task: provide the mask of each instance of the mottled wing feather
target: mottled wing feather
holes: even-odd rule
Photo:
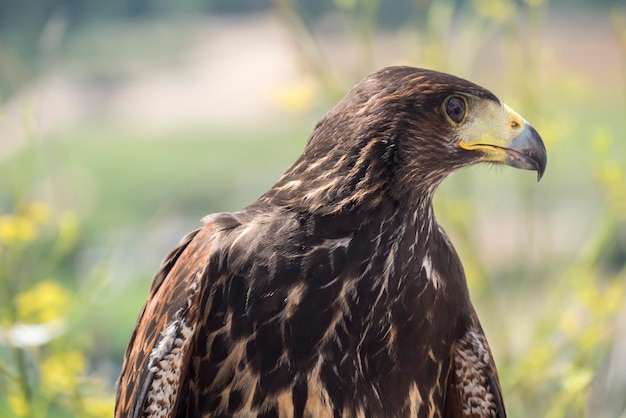
[[[181,385],[185,377],[186,363],[189,359],[190,349],[192,345],[193,333],[199,314],[197,300],[202,291],[204,275],[213,239],[215,225],[209,223],[202,228],[187,235],[181,242],[164,260],[154,279],[147,302],[140,314],[134,331],[127,349],[118,385],[115,417],[140,417],[144,415],[148,403],[156,403],[160,409],[158,413],[153,410],[153,416],[169,416],[174,414]],[[159,394],[154,392],[165,386],[169,387],[167,392]]]
[[[449,375],[444,417],[453,418],[465,417],[470,418],[506,418],[506,413],[503,402],[495,364],[489,346],[481,329],[470,329],[465,334],[455,345],[452,354],[450,375]]]

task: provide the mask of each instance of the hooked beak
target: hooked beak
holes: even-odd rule
[[[533,170],[537,172],[538,182],[544,174],[547,163],[547,156],[545,146],[540,136],[533,126],[526,122],[524,129],[519,135],[515,136],[508,147],[501,149],[505,154],[505,159],[501,161],[512,167],[528,170]]]
[[[461,139],[457,144],[463,150],[479,152],[478,161],[505,164],[516,168],[537,171],[538,182],[544,174],[547,162],[546,148],[540,136],[534,127],[507,105],[502,105],[491,112],[495,116],[481,120],[474,124],[472,128],[461,130]]]

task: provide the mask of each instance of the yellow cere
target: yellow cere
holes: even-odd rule
[[[485,154],[484,161],[502,162],[506,157],[506,153],[500,148],[507,148],[513,139],[524,129],[526,122],[519,114],[506,104],[499,104],[495,102],[482,100],[470,97],[467,119],[458,129],[460,139],[459,146],[464,149],[471,150],[482,150]]]

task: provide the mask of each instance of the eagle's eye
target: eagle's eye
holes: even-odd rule
[[[445,103],[445,111],[448,116],[454,123],[459,124],[464,120],[466,112],[466,102],[464,98],[456,95],[448,97]]]

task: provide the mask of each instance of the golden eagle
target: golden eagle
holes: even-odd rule
[[[318,122],[301,156],[268,192],[241,212],[207,215],[202,227],[186,236],[162,262],[127,349],[117,392],[116,417],[506,417],[494,360],[470,299],[461,261],[433,215],[432,198],[439,183],[454,170],[483,161],[544,173],[547,159],[544,144],[533,127],[492,93],[468,81],[444,73],[408,67],[384,68],[361,81]]]

